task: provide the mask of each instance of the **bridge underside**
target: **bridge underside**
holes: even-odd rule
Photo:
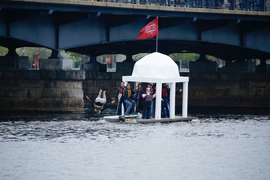
[[[191,41],[169,40],[158,40],[158,52],[166,54],[178,53],[185,52],[197,53],[203,55],[211,55],[220,58],[224,60],[229,61],[235,60],[242,61],[246,59],[258,59],[265,60],[270,59],[269,53],[264,52],[253,49],[250,49],[242,47],[229,45],[219,44],[208,42]],[[76,52],[82,54],[96,55],[107,54],[120,54],[131,55],[144,52],[146,53],[151,52],[156,52],[156,41],[154,38],[153,40],[133,41],[118,42],[95,45],[83,46],[80,47],[67,49],[69,51]]]
[[[184,50],[200,54],[208,54],[228,61],[237,60],[253,59],[255,58],[263,60],[270,59],[270,18],[255,16],[247,16],[211,14],[178,12],[174,14],[170,12],[167,16],[164,16],[165,11],[157,11],[133,10],[132,14],[129,9],[118,9],[108,12],[106,7],[86,10],[82,11],[79,8],[70,10],[71,7],[65,11],[58,11],[57,7],[51,6],[51,10],[43,6],[40,10],[34,9],[25,9],[25,7],[16,6],[16,8],[7,5],[0,10],[0,45],[13,49],[19,47],[29,46],[46,47],[55,50],[66,50],[92,56],[104,54],[125,54],[129,56],[134,54],[146,52],[152,52],[156,51],[156,39],[140,40],[136,40],[141,29],[156,16],[159,16],[159,26],[158,51],[165,54],[178,53]]]

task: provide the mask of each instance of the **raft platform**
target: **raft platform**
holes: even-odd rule
[[[138,117],[137,115],[125,117],[117,115],[113,116],[104,116],[103,119],[109,122],[117,122],[134,123],[161,123],[178,122],[189,122],[198,118],[195,117],[189,117],[175,116],[175,118],[170,118],[152,119],[143,119]]]

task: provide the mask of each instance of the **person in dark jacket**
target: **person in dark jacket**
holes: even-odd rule
[[[139,113],[140,112],[139,107],[139,101],[141,96],[140,91],[138,86],[136,86],[134,90],[132,96],[132,100],[133,98],[135,108],[134,113]]]
[[[146,92],[143,94],[142,95],[143,101],[144,99],[143,106],[143,114],[142,119],[150,119],[151,108],[151,104],[153,99],[155,95],[153,95],[150,89],[151,88],[146,88]]]
[[[122,99],[126,106],[126,108],[125,115],[129,115],[132,107],[132,103],[131,94],[130,84],[127,84],[127,88],[126,86],[123,90],[123,99]]]
[[[169,89],[167,85],[166,84],[162,84],[162,109],[163,117],[170,117],[169,110],[169,105],[168,107],[169,99]]]
[[[125,86],[125,84],[122,80],[120,85],[121,86],[117,88],[116,94],[117,100],[118,98],[117,113],[119,115],[121,115],[122,108],[122,104],[124,103],[123,99],[123,95]]]

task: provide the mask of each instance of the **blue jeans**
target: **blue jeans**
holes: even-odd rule
[[[165,116],[169,117],[170,116],[169,111],[168,102],[168,98],[163,98],[162,107],[163,116]]]
[[[131,113],[133,114],[138,112],[136,112],[137,110],[136,105],[137,107],[136,102],[135,100],[133,103],[132,101],[132,106]]]
[[[135,103],[135,113],[141,112],[139,110],[139,100],[136,100]]]
[[[121,114],[122,110],[121,112],[122,108],[123,101],[119,101],[118,104],[117,114],[120,115],[121,115]]]
[[[151,115],[149,116],[155,117],[155,106],[156,100],[154,98],[151,105]]]
[[[150,113],[151,105],[152,101],[145,101],[143,105],[143,114],[142,118],[145,119],[149,119],[150,117]]]
[[[153,105],[153,101],[151,101],[150,109],[149,116],[152,117]]]
[[[126,110],[125,114],[130,114],[130,111],[132,107],[132,103],[127,99],[125,99],[124,102],[126,105]]]

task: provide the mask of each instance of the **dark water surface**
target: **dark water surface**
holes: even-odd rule
[[[190,114],[197,117],[201,121],[172,123],[140,124],[108,123],[98,116],[91,114],[13,114],[0,114],[0,180],[6,180],[44,180],[48,179],[79,180],[160,180],[177,180],[181,179],[190,180],[228,179],[259,180],[267,180],[270,176],[270,115],[234,114]]]

